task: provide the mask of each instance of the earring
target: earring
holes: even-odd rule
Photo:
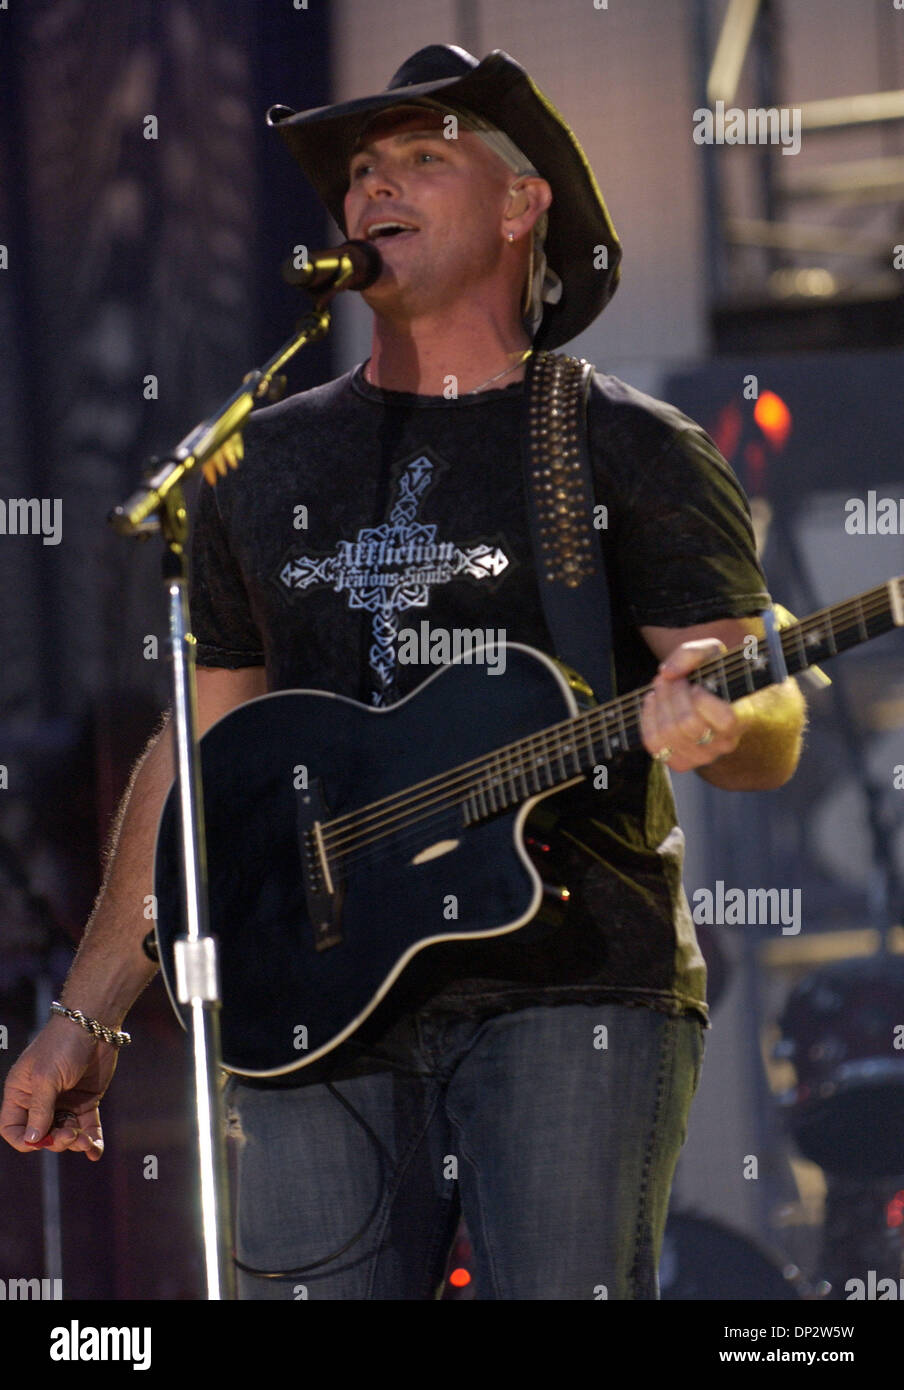
[[[514,233],[510,231],[508,234],[507,238],[510,244],[514,241],[515,237]]]

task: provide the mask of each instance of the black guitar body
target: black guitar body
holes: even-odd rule
[[[229,1070],[248,1075],[275,1075],[304,1066],[335,1047],[368,1016],[415,951],[438,940],[491,936],[515,929],[534,917],[540,902],[541,883],[521,843],[521,824],[544,790],[507,810],[465,816],[465,797],[435,796],[422,785],[440,774],[447,789],[460,766],[576,714],[575,698],[559,668],[538,651],[509,644],[503,675],[479,664],[444,667],[398,705],[380,711],[322,692],[292,691],[263,696],[238,708],[210,729],[201,741],[211,931],[218,937],[221,969],[223,1061]],[[177,801],[171,788],[160,822],[156,854],[157,937],[167,989],[184,1024],[190,1011],[176,1000],[173,944],[183,934]],[[326,860],[318,857],[318,829],[324,837]],[[383,813],[378,803],[392,795],[398,800]],[[366,807],[356,826],[342,820]]]
[[[504,674],[472,650],[473,663],[444,667],[398,705],[379,711],[323,692],[293,691],[261,697],[231,712],[202,738],[211,930],[220,938],[223,1061],[232,1072],[263,1076],[292,1071],[331,1051],[364,1021],[416,951],[439,941],[494,936],[520,927],[537,912],[543,887],[521,841],[521,827],[533,804],[632,748],[642,747],[642,702],[650,686],[578,713],[571,689],[558,666],[531,647],[506,645]],[[778,630],[770,609],[763,646],[750,660],[747,643],[703,662],[689,679],[732,702],[904,624],[904,579],[898,577]],[[175,945],[183,933],[176,800],[172,789],[161,817],[156,856],[157,935],[166,986],[184,1024],[189,1010],[176,999]]]

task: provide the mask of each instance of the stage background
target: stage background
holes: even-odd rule
[[[130,766],[168,699],[157,547],[115,539],[104,517],[137,484],[144,459],[175,442],[287,336],[301,301],[280,282],[279,265],[295,244],[324,245],[335,234],[263,114],[274,101],[304,108],[378,89],[417,46],[439,41],[512,52],[566,116],[590,157],[625,249],[622,283],[610,307],[571,348],[641,389],[669,398],[716,433],[733,406],[742,424],[733,463],[775,513],[766,559],[776,598],[803,613],[809,596],[777,535],[778,520],[795,536],[820,605],[904,569],[901,536],[849,536],[844,502],[872,488],[902,497],[901,352],[712,358],[712,253],[707,237],[706,152],[691,139],[704,76],[703,31],[710,47],[727,5],[693,0],[556,0],[308,0],[34,0],[0,12],[0,235],[9,263],[0,274],[0,464],[4,496],[62,499],[62,544],[0,535],[0,758],[10,777],[0,796],[0,1013],[12,1062],[32,1028],[32,982],[42,968],[56,989],[98,886],[102,848]],[[846,734],[827,692],[816,697],[807,758],[790,788],[764,795],[715,793],[697,779],[675,778],[689,844],[687,885],[800,886],[811,956],[794,955],[778,929],[714,928],[709,946],[721,982],[702,1082],[676,1184],[675,1209],[723,1224],[819,1277],[824,1182],[786,1138],[768,1064],[777,1020],[792,983],[825,958],[823,935],[871,929],[880,897],[861,784],[846,754]],[[157,984],[130,1016],[135,1039],[104,1107],[108,1151],[101,1165],[63,1158],[63,1255],[67,1297],[198,1297],[184,1042]],[[878,0],[790,0],[774,8],[781,28],[781,91],[789,103],[899,86],[904,65],[904,16]],[[894,863],[900,865],[902,819],[892,773],[903,762],[901,641],[887,637],[841,676],[864,748]],[[0,1278],[42,1273],[40,1163],[4,1148],[0,1155]],[[295,360],[289,389],[302,389],[359,362],[368,352],[367,309],[347,296],[330,341]],[[805,140],[794,174],[834,159],[901,155],[901,124]],[[793,423],[788,445],[766,451],[744,386],[750,375],[788,404]],[[723,164],[726,195],[738,216],[755,212],[756,150],[737,148]],[[888,248],[903,240],[899,203],[851,213],[845,226]],[[801,214],[813,227],[829,226],[831,213],[815,205]],[[770,466],[747,478],[752,442]],[[754,97],[749,71],[739,85],[739,105]],[[759,1157],[758,1178],[744,1177],[747,1156]],[[147,1156],[159,1158],[159,1177],[145,1177]]]

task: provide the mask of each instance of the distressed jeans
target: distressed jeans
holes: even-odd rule
[[[674,1017],[648,1008],[612,1003],[529,1007],[481,1021],[426,1010],[405,1020],[361,1066],[379,1068],[328,1082],[277,1090],[231,1077],[226,1088],[235,1167],[236,1253],[240,1262],[283,1277],[267,1279],[238,1270],[239,1296],[248,1299],[423,1300],[436,1298],[460,1215],[464,1215],[474,1252],[476,1298],[494,1300],[657,1299],[657,1268],[671,1185],[703,1059],[703,1025],[693,1016]]]

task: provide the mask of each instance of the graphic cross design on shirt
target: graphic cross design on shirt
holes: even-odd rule
[[[432,587],[462,577],[478,580],[497,577],[510,563],[502,549],[485,544],[463,546],[436,539],[437,525],[416,520],[419,505],[433,478],[433,462],[424,455],[408,464],[398,482],[397,497],[390,511],[389,520],[375,527],[361,528],[355,541],[338,541],[334,554],[325,556],[300,555],[286,562],[279,576],[285,587],[306,592],[315,586],[331,586],[336,593],[349,592],[349,607],[373,613],[373,642],[369,650],[369,662],[377,680],[372,703],[383,705],[394,681],[399,614],[409,609],[427,607]]]

